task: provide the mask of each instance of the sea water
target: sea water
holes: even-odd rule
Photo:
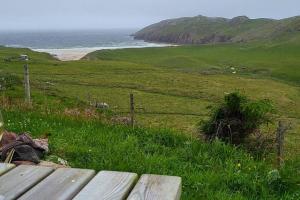
[[[59,56],[63,56],[69,54],[71,54],[77,58],[81,57],[85,54],[96,50],[107,49],[134,48],[155,47],[168,46],[165,44],[151,43],[140,40],[135,40],[132,34],[138,30],[132,29],[112,29],[110,30],[80,30],[50,31],[0,31],[0,45],[10,47],[24,47],[29,48],[36,51],[43,52],[47,52],[54,55]]]

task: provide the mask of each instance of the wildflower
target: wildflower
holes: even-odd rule
[[[240,162],[239,164],[238,162],[237,167],[240,168],[241,166]]]

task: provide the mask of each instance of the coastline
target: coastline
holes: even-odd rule
[[[18,48],[28,48],[34,51],[47,53],[59,60],[66,61],[79,60],[90,53],[98,50],[115,49],[138,48],[158,47],[175,46],[174,44],[155,42],[156,41],[151,42],[147,41],[134,39],[134,37],[130,35],[137,30],[129,30],[126,29],[122,30],[89,30],[67,31],[54,31],[37,32],[33,31],[29,32],[24,32],[0,33],[0,43],[7,47]]]
[[[102,50],[111,50],[118,49],[137,48],[142,48],[159,47],[176,46],[171,44],[153,43],[148,43],[147,45],[139,46],[121,46],[101,47],[82,47],[78,48],[52,49],[31,49],[34,51],[39,52],[43,52],[48,53],[57,59],[61,61],[70,61],[79,60],[81,59],[88,54],[95,51]]]

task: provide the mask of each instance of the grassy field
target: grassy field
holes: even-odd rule
[[[276,171],[272,171],[273,167],[262,161],[256,161],[249,154],[237,149],[218,142],[211,144],[200,142],[194,138],[187,137],[182,134],[164,129],[151,129],[139,128],[133,129],[122,126],[107,126],[98,121],[78,120],[52,115],[45,116],[34,112],[20,112],[20,110],[11,110],[3,113],[6,120],[6,129],[17,132],[28,131],[35,137],[47,134],[49,138],[51,154],[58,155],[68,160],[72,167],[88,168],[99,170],[107,170],[128,171],[140,174],[149,173],[181,176],[183,180],[183,192],[182,199],[212,199],[235,199],[239,200],[246,199],[298,199],[300,194],[296,184],[300,173],[297,169],[296,161],[288,161],[285,167],[280,171],[281,177],[276,176]]]
[[[47,54],[33,52],[27,49],[17,49],[0,47],[0,77],[16,76],[19,80],[15,87],[1,92],[1,101],[6,110],[5,115],[7,129],[19,132],[28,131],[35,136],[50,134],[50,142],[52,153],[67,159],[73,167],[82,167],[86,168],[131,171],[139,173],[156,173],[182,176],[184,183],[183,199],[298,199],[296,181],[299,185],[299,169],[300,113],[300,61],[298,57],[300,49],[296,44],[260,45],[246,45],[192,46],[141,49],[109,50],[92,53],[82,60],[78,61],[62,62],[54,59]],[[283,119],[292,123],[292,129],[287,133],[286,142],[287,165],[281,172],[282,179],[278,182],[270,182],[269,172],[274,168],[271,159],[266,162],[253,160],[250,155],[240,150],[218,143],[212,145],[202,143],[197,140],[197,122],[207,118],[212,108],[223,100],[224,94],[239,90],[253,99],[270,98],[277,109],[272,127],[274,131],[277,119]],[[130,129],[123,126],[112,126],[103,124],[107,117],[113,115],[127,116],[129,111],[129,93],[134,93],[135,99],[137,125],[145,128]],[[15,59],[6,59],[20,54],[28,54],[31,59],[29,61],[33,103],[33,108],[24,110],[22,81],[24,63]],[[110,111],[103,113],[97,111],[97,118],[85,116],[85,120],[74,119],[67,116],[66,109],[83,109],[88,108],[87,104],[95,99],[99,102],[107,102],[110,106]]]
[[[270,77],[275,79],[284,80],[299,85],[300,83],[300,73],[299,69],[300,63],[298,56],[300,53],[300,47],[299,43],[283,43],[267,44],[240,44],[214,45],[192,46],[161,48],[157,48],[122,50],[109,50],[94,52],[86,56],[86,59],[91,60],[116,60],[144,64],[148,64],[171,69],[175,69],[186,72],[198,72],[204,74],[222,74],[232,72],[228,69],[234,67],[238,74],[245,74],[256,77]]]
[[[68,62],[61,62],[52,58],[47,54],[36,53],[23,49],[0,48],[0,67],[1,73],[13,73],[22,78],[23,71],[22,62],[16,61],[6,62],[2,59],[26,52],[31,58],[30,63],[30,71],[34,101],[42,104],[48,98],[56,101],[48,107],[62,107],[70,101],[76,102],[87,102],[92,99],[108,103],[113,112],[126,116],[129,110],[129,93],[134,93],[137,113],[137,123],[143,126],[169,128],[182,131],[189,135],[196,136],[196,124],[207,117],[212,107],[222,101],[224,94],[239,90],[252,98],[266,98],[271,99],[278,111],[276,117],[291,121],[293,129],[288,133],[287,142],[290,154],[299,154],[297,143],[300,139],[300,107],[299,72],[300,60],[297,56],[300,52],[300,48],[295,44],[283,44],[258,46],[253,44],[247,45],[190,46],[161,48],[114,50],[108,50],[92,53],[87,56],[85,60]],[[23,98],[23,93],[20,85],[19,91],[14,93],[14,97]],[[40,97],[46,94],[47,98]],[[64,99],[68,99],[61,103]]]

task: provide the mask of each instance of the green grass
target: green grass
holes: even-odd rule
[[[132,129],[122,126],[111,126],[105,125],[98,121],[92,121],[72,120],[64,117],[52,115],[45,116],[34,112],[20,112],[16,110],[11,110],[3,113],[6,120],[6,128],[11,131],[20,132],[26,131],[31,133],[35,138],[45,134],[49,135],[51,154],[60,156],[68,160],[72,167],[89,168],[97,170],[113,170],[134,172],[140,174],[148,173],[180,176],[183,180],[183,190],[182,199],[296,199],[300,196],[296,184],[300,171],[296,167],[295,163],[289,163],[281,170],[282,178],[272,182],[269,173],[273,168],[262,161],[256,161],[248,154],[240,150],[218,142],[211,144],[201,142],[194,138],[187,137],[177,132],[170,131],[166,129],[152,129],[140,128]]]
[[[264,18],[260,19],[250,19],[245,16],[241,16],[229,19],[214,17],[197,16],[195,17],[188,17],[166,20],[149,26],[135,33],[136,38],[148,41],[182,44],[204,44],[227,43],[239,43],[252,42],[254,41],[262,43],[267,42],[289,42],[299,40],[299,31],[300,17],[298,16],[279,20],[267,19]]]
[[[86,56],[86,59],[95,60],[95,59],[106,60],[117,60],[142,64],[148,64],[165,68],[170,68],[188,72],[196,72],[212,74],[218,73],[216,74],[230,73],[229,67],[234,67],[238,74],[246,74],[252,76],[257,76],[268,77],[286,81],[299,85],[300,69],[300,60],[298,56],[300,53],[300,47],[299,43],[290,44],[292,43],[282,44],[243,44],[235,45],[231,44],[225,45],[182,46],[178,47],[156,48],[135,49],[117,50],[106,50],[93,52]]]
[[[300,108],[299,71],[300,61],[298,57],[299,49],[296,44],[283,44],[270,46],[244,45],[191,46],[141,49],[132,49],[96,52],[87,56],[87,60],[64,62],[53,59],[47,54],[33,52],[27,49],[17,49],[0,47],[0,77],[7,73],[16,75],[21,80],[23,76],[23,63],[15,60],[6,63],[5,58],[22,54],[29,54],[30,77],[32,89],[33,109],[23,110],[23,90],[21,82],[13,88],[1,93],[1,103],[5,103],[6,110],[4,114],[7,129],[18,132],[28,131],[36,137],[50,132],[50,144],[51,152],[68,160],[73,167],[127,171],[139,173],[153,173],[183,176],[183,199],[299,199],[299,194],[294,192],[299,189],[299,174]],[[238,90],[253,99],[270,99],[278,110],[274,122],[281,118],[292,122],[292,129],[286,134],[286,166],[281,170],[282,182],[270,183],[269,171],[273,169],[273,157],[265,162],[255,160],[242,150],[227,146],[221,143],[205,144],[197,140],[196,126],[198,122],[208,117],[212,107],[221,102],[225,94]],[[89,99],[95,99],[110,104],[110,111],[104,114],[99,112],[99,120],[87,120],[66,118],[64,110],[68,108],[86,109]],[[137,125],[144,128],[130,129],[126,127],[104,125],[107,115],[128,115],[129,107],[129,93],[134,93],[135,99]],[[235,68],[236,74],[232,73],[231,67]],[[242,167],[238,167],[239,162]]]
[[[299,71],[300,61],[298,57],[300,49],[296,44],[279,44],[270,46],[253,44],[241,45],[190,46],[176,47],[116,50],[108,50],[93,53],[86,57],[91,60],[85,60],[69,62],[61,62],[51,58],[48,54],[35,53],[25,49],[0,48],[0,73],[12,73],[22,78],[23,74],[23,63],[19,61],[3,62],[4,58],[23,53],[29,54],[31,58],[29,63],[34,102],[41,105],[46,102],[50,108],[62,110],[66,107],[76,107],[76,104],[83,102],[87,103],[89,99],[96,99],[100,102],[105,102],[109,104],[112,111],[121,115],[127,115],[129,110],[129,93],[134,93],[137,112],[137,122],[140,126],[169,128],[182,131],[189,135],[196,136],[196,124],[203,119],[207,118],[211,108],[222,101],[224,94],[239,90],[252,99],[271,99],[278,111],[276,119],[281,118],[292,122],[292,128],[287,136],[288,155],[300,155],[297,143],[300,139],[300,108]],[[7,96],[22,100],[23,96],[22,85],[19,85],[16,91],[7,92]],[[238,74],[232,74],[230,67],[234,67]],[[45,84],[49,81],[53,84]]]

